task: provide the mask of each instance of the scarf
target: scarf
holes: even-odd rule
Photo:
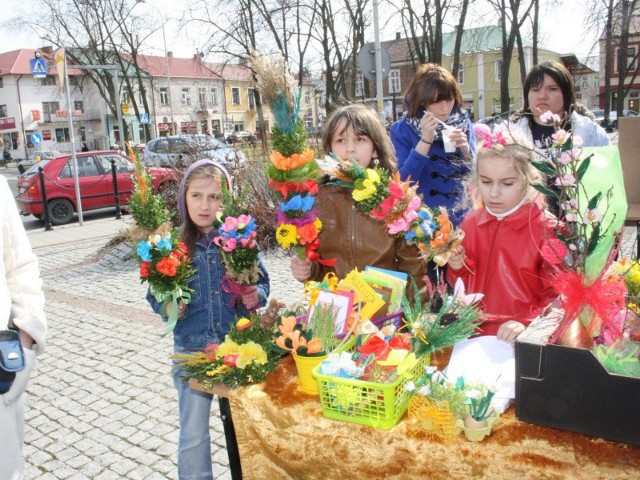
[[[445,122],[446,125],[461,130],[466,133],[468,122],[468,115],[466,111],[462,110],[452,112]],[[403,118],[410,126],[415,133],[421,138],[422,133],[420,127],[420,121],[425,112],[425,108],[421,108],[418,113],[418,117],[410,117],[407,111],[403,113]],[[433,141],[442,140],[442,136],[441,133],[444,128],[444,126],[438,123]]]

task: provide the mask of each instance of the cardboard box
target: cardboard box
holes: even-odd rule
[[[516,366],[516,415],[519,420],[640,446],[640,378],[628,377],[608,373],[590,350],[546,344],[545,340],[535,336],[523,334],[515,344]],[[532,326],[535,331],[536,326],[534,321]]]

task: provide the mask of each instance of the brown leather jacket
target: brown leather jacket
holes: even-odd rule
[[[358,209],[351,197],[351,190],[341,187],[322,185],[316,198],[318,215],[323,225],[319,238],[320,242],[319,252],[323,259],[336,259],[335,267],[326,267],[317,263],[312,266],[312,280],[321,281],[327,272],[335,272],[338,278],[342,279],[355,268],[361,271],[368,265],[405,272],[416,281],[418,287],[422,289],[426,272],[426,263],[421,260],[418,248],[414,245],[407,245],[404,239],[391,236],[386,231],[383,223],[372,218],[366,213]]]

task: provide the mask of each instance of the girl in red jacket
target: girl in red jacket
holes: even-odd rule
[[[447,279],[452,286],[459,277],[463,280],[467,291],[485,294],[481,304],[486,316],[478,331],[482,335],[494,335],[511,345],[525,328],[557,295],[551,280],[553,272],[552,267],[542,258],[541,249],[553,234],[556,219],[540,207],[543,203],[542,197],[530,184],[540,182],[539,173],[531,164],[534,152],[525,139],[514,132],[491,133],[488,129],[475,129],[478,140],[477,163],[469,181],[481,206],[466,216],[461,225],[465,235],[462,245],[449,261]]]

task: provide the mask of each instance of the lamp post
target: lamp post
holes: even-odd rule
[[[170,114],[170,119],[171,121],[169,134],[172,135],[174,128],[174,119],[172,99],[171,90],[171,82],[170,67],[167,47],[165,27],[163,21],[162,26],[162,30],[164,53],[165,59],[166,77],[168,89],[168,99]],[[145,0],[136,0],[136,4],[140,4],[143,3],[149,5],[159,13],[161,17],[165,17],[162,13],[155,5],[147,3]]]

